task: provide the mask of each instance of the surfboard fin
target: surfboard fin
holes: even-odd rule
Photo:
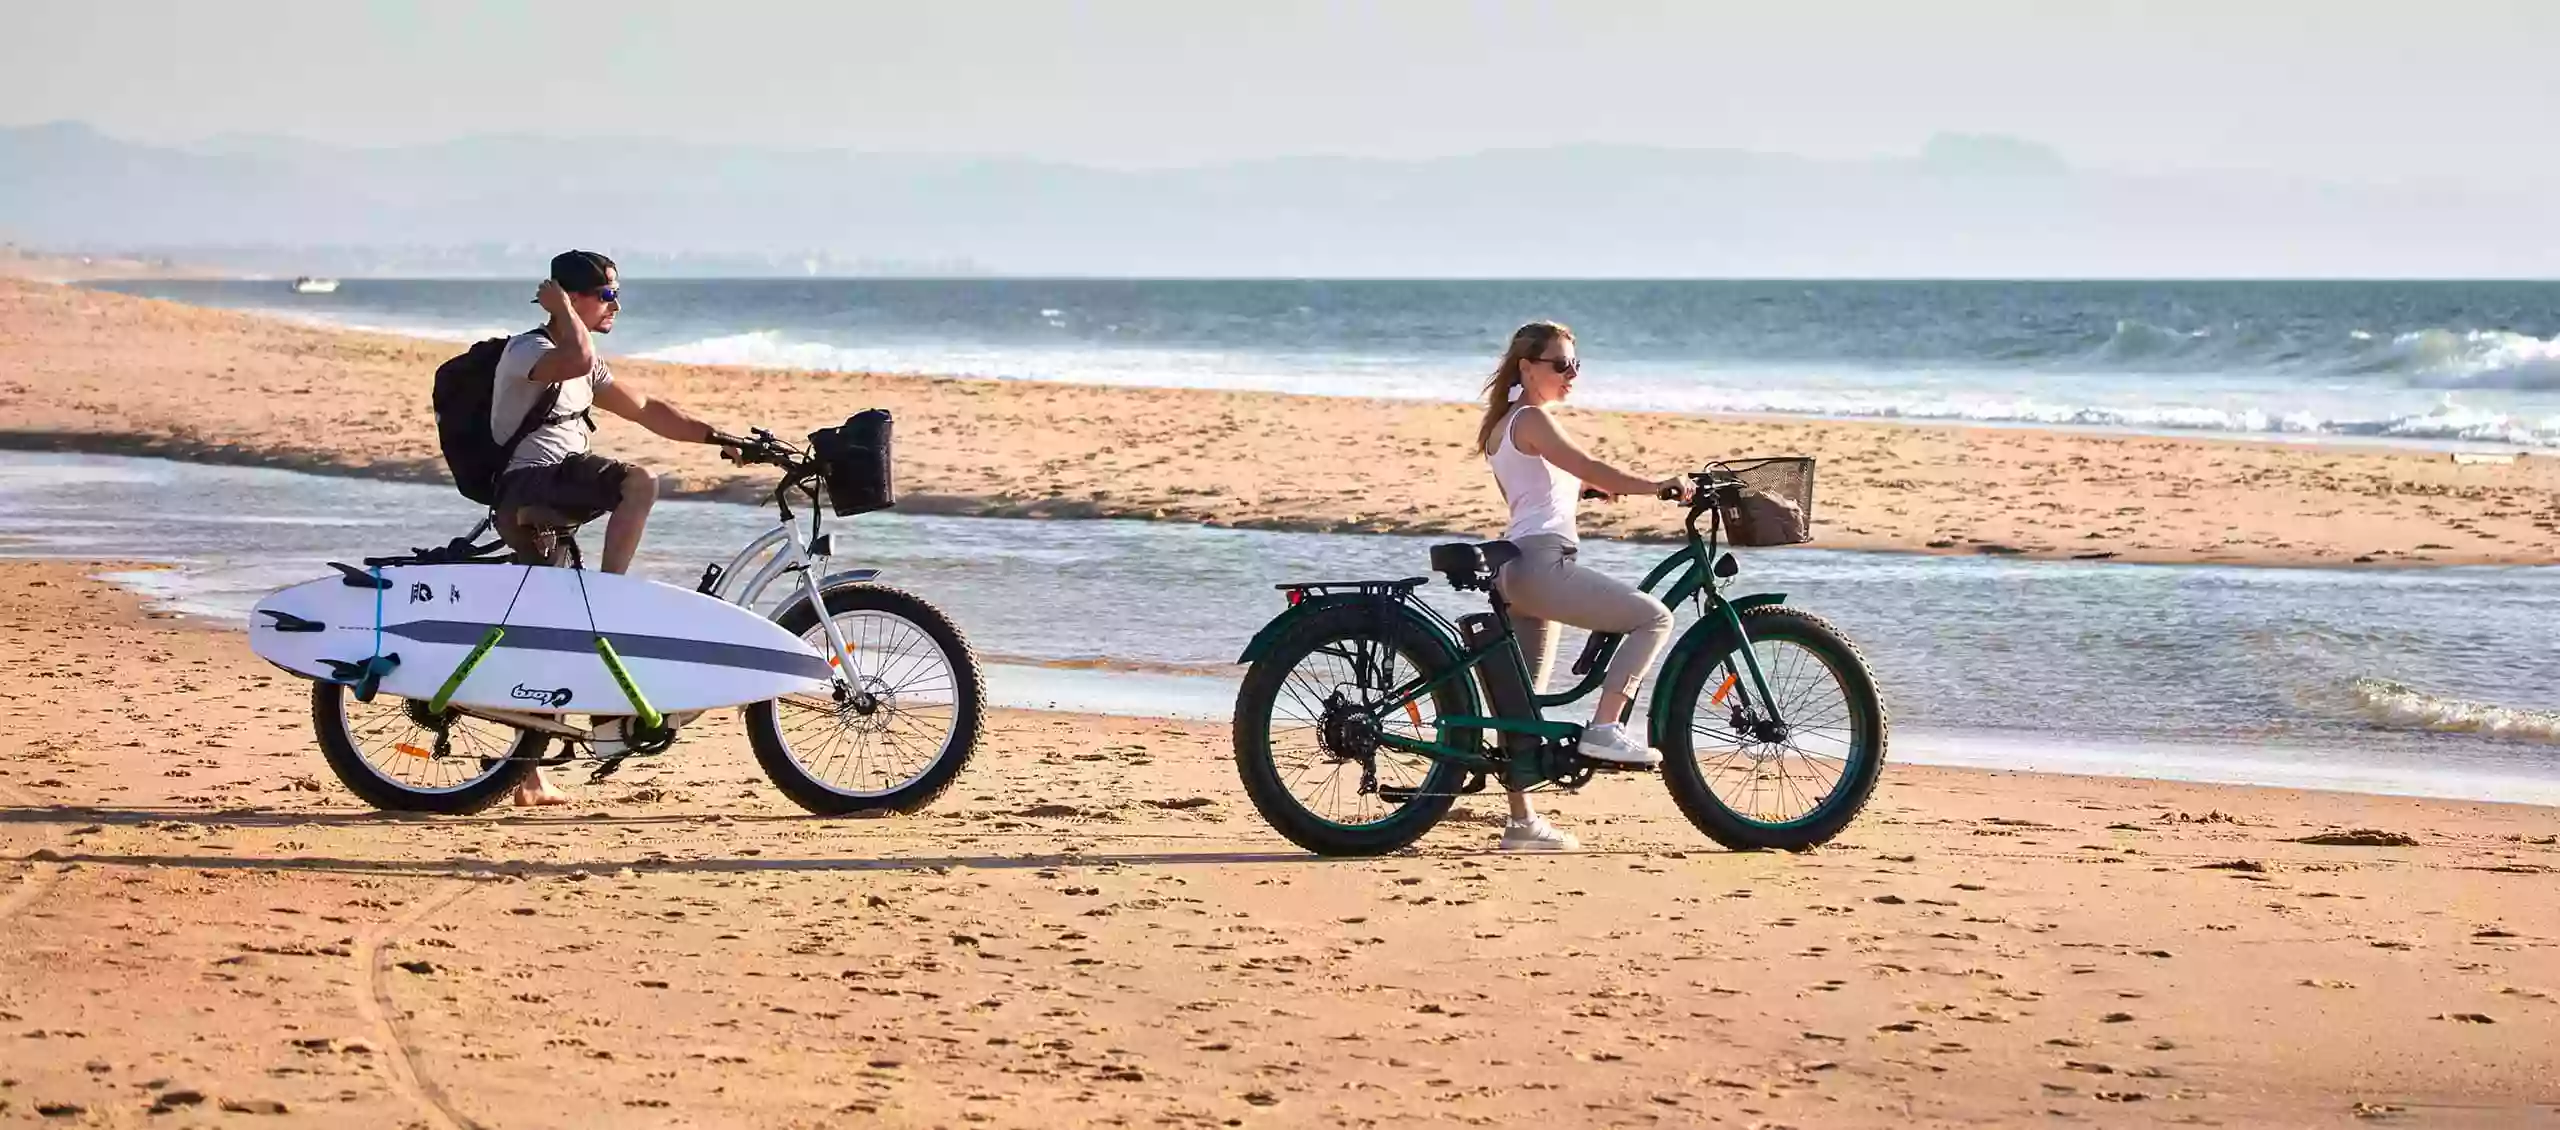
[[[392,587],[392,581],[375,576],[367,571],[344,563],[330,562],[330,566],[341,574],[343,583],[351,587],[375,590],[386,590]]]
[[[357,701],[369,703],[378,689],[381,679],[397,667],[401,658],[395,653],[357,661],[322,660],[330,669],[333,681],[352,687]]]
[[[326,626],[323,622],[306,619],[285,611],[270,609],[260,609],[263,615],[273,618],[273,623],[267,626],[275,631],[290,633],[313,633],[325,630]]]

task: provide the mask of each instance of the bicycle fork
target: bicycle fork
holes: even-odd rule
[[[1716,612],[1734,635],[1744,670],[1740,672],[1729,672],[1725,683],[1717,688],[1711,700],[1718,705],[1737,690],[1741,690],[1741,701],[1735,705],[1738,711],[1755,710],[1765,714],[1764,725],[1783,729],[1784,721],[1757,661],[1754,648],[1740,615],[1730,603],[1718,598],[1714,603]],[[1738,676],[1748,674],[1748,687],[1738,686]]]
[[[845,639],[827,607],[817,580],[820,571],[814,562],[797,569],[800,585],[822,628],[828,649],[827,664],[835,673],[839,686],[858,696],[865,692],[855,682],[854,666],[855,650]]]

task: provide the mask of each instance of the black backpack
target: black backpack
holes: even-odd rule
[[[511,338],[501,337],[482,340],[440,365],[435,374],[432,399],[442,453],[459,492],[474,502],[495,506],[498,480],[516,449],[535,428],[570,418],[553,414],[561,391],[558,383],[548,386],[512,435],[501,443],[490,432],[497,364]]]

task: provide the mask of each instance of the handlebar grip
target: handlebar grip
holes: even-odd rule
[[[1656,490],[1655,495],[1659,500],[1674,501],[1680,500],[1682,493],[1680,488],[1677,484],[1662,486]]]

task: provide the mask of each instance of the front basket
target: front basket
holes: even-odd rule
[[[1807,457],[1781,457],[1713,465],[1710,474],[1714,481],[1733,484],[1721,490],[1717,503],[1729,544],[1739,547],[1766,547],[1810,542],[1814,523],[1813,489],[1814,459]]]
[[[887,410],[871,409],[852,416],[843,425],[810,433],[810,450],[817,461],[831,507],[837,516],[850,516],[891,508],[896,504],[892,471],[891,416]]]

